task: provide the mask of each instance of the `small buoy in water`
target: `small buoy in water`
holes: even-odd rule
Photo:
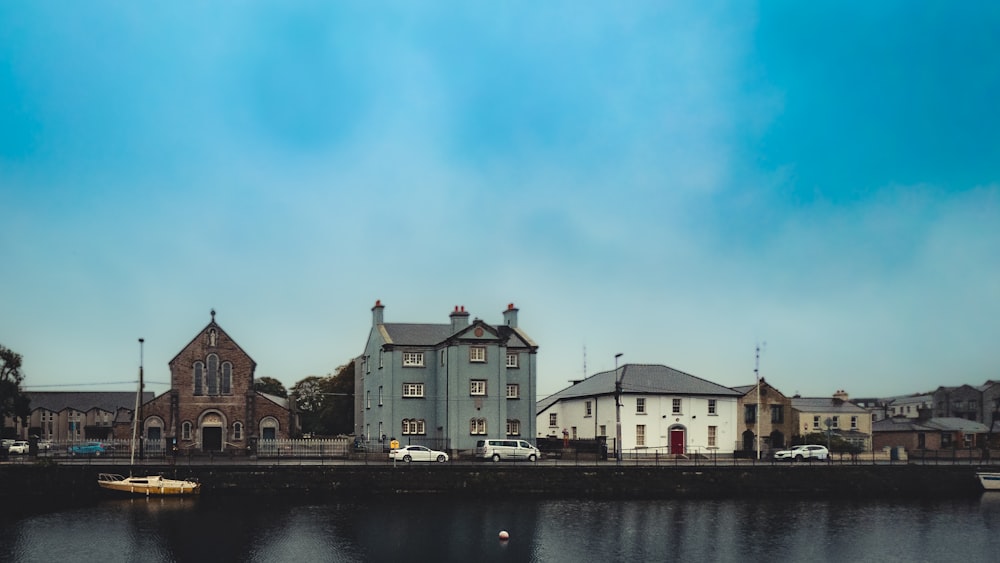
[[[499,539],[502,540],[507,540],[509,539],[509,535],[507,531],[504,530],[499,532]]]

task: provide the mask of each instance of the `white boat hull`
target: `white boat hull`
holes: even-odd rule
[[[985,490],[996,490],[1000,491],[1000,472],[977,472],[977,476]]]
[[[103,473],[99,475],[98,484],[103,489],[139,496],[196,495],[200,493],[200,483],[192,480],[186,480],[168,479],[158,475],[153,476],[125,477],[121,475]]]

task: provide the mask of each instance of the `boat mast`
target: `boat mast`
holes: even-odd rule
[[[143,347],[144,339],[139,337],[140,349],[140,361],[138,387],[135,402],[135,408],[133,412],[133,429],[131,445],[130,464],[130,477],[132,468],[134,464],[138,426],[141,415],[140,409],[141,407],[141,397],[143,385]]]

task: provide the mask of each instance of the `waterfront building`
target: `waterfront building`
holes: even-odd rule
[[[614,370],[596,373],[538,402],[536,423],[539,437],[546,436],[573,439],[606,439],[609,450],[653,454],[694,454],[733,453],[740,438],[737,409],[740,392],[663,365],[626,364]],[[619,420],[621,424],[621,451],[616,444]],[[620,395],[620,408],[616,408],[616,397]]]
[[[873,423],[873,445],[875,450],[902,447],[912,456],[914,452],[939,450],[981,448],[988,445],[988,427],[981,423],[958,417],[934,417],[932,408],[921,408],[917,418],[899,415]]]
[[[161,438],[181,452],[245,452],[252,449],[259,440],[272,440],[292,437],[298,434],[297,420],[286,399],[254,391],[255,361],[217,324],[214,309],[211,320],[170,362],[170,390],[143,404],[140,410],[141,421],[140,432],[148,443],[157,443]]]
[[[831,397],[805,398],[796,396],[791,399],[794,421],[798,438],[812,433],[824,433],[841,438],[861,451],[871,451],[872,416],[866,409],[849,402],[849,396],[844,390],[839,390]]]
[[[420,444],[454,452],[473,449],[480,438],[534,437],[535,427],[534,410],[537,378],[536,363],[537,346],[518,324],[518,310],[512,303],[504,310],[502,324],[493,325],[477,318],[470,321],[464,306],[456,306],[449,316],[449,323],[388,323],[384,321],[384,305],[378,300],[372,310],[372,324],[363,354],[355,360],[355,434],[366,441],[386,442],[395,439],[403,444]]]
[[[789,445],[789,441],[796,432],[792,414],[791,399],[761,378],[758,384],[739,386],[732,388],[742,394],[739,400],[738,411],[743,414],[740,420],[740,448],[743,452],[756,454],[759,449],[762,457],[772,450],[782,449]]]

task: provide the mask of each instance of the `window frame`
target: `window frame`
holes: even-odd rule
[[[717,416],[717,399],[708,399],[707,414],[711,416]]]
[[[470,396],[475,396],[479,397],[483,396],[487,396],[487,380],[481,379],[470,379],[470,386],[469,390]]]
[[[682,401],[680,398],[673,398],[672,401],[672,411],[671,411],[673,415],[678,415],[683,414]]]
[[[506,386],[506,399],[520,399],[519,384],[513,383],[507,383]]]
[[[506,367],[509,369],[519,369],[519,355],[516,353],[512,353],[508,352],[506,355]]]
[[[506,436],[521,436],[521,424],[519,419],[507,419],[506,424]]]
[[[404,351],[402,354],[402,367],[424,367],[424,352],[410,352]]]
[[[469,359],[470,363],[487,363],[487,355],[486,346],[469,346]]]
[[[470,419],[470,435],[487,435],[488,431],[486,418],[481,417],[478,417]]]
[[[402,385],[402,398],[424,398],[425,394],[424,383],[414,382],[404,382]]]
[[[647,414],[646,407],[646,397],[636,397],[636,415],[643,415]]]

